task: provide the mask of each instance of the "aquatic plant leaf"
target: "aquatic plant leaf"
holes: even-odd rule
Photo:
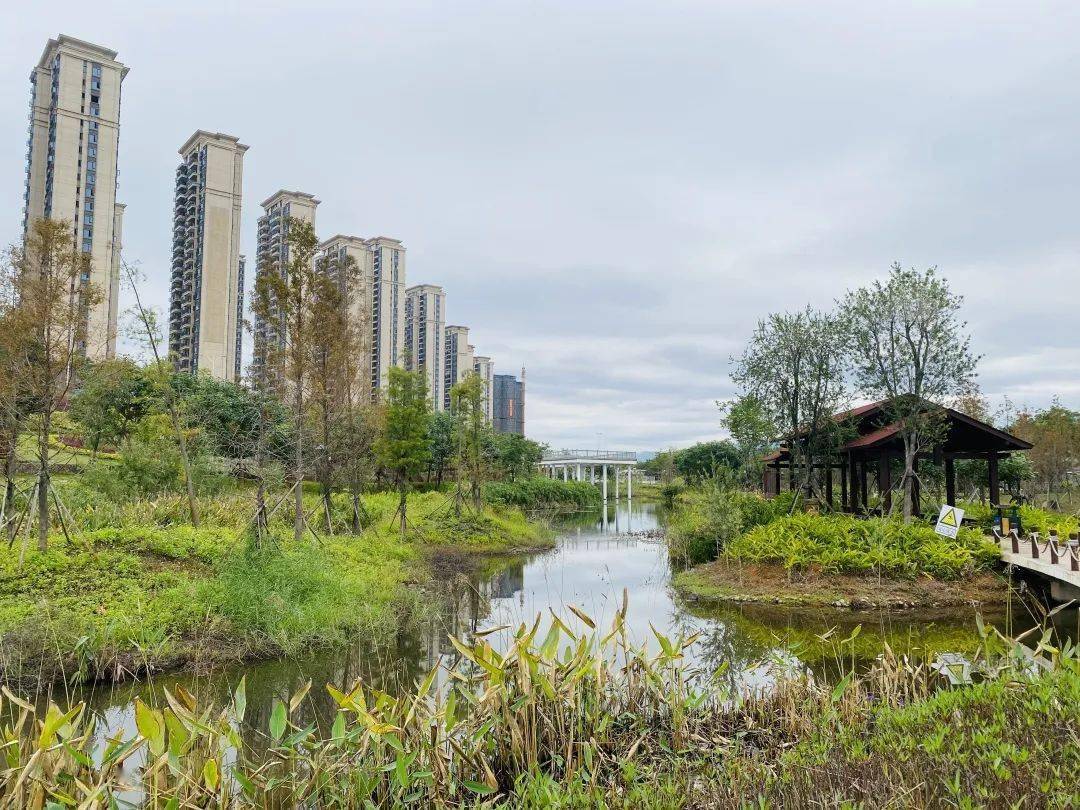
[[[205,762],[203,770],[203,778],[207,788],[212,792],[216,792],[219,776],[217,763],[215,759],[211,757]]]
[[[136,726],[139,732],[147,741],[151,751],[155,756],[159,756],[164,752],[165,734],[164,720],[160,713],[152,709],[139,698],[135,699],[135,712]]]
[[[566,605],[571,612],[572,612],[584,623],[591,629],[595,629],[596,627],[594,620],[581,610],[572,604]]]
[[[289,712],[294,713],[310,690],[312,683],[310,678],[305,685],[292,696],[289,703]]]
[[[233,705],[235,716],[238,721],[242,722],[244,718],[246,710],[246,673],[239,681],[233,694]]]
[[[271,736],[275,742],[280,741],[285,732],[287,720],[286,705],[279,700],[275,700],[273,705],[271,717],[269,723],[269,729]]]

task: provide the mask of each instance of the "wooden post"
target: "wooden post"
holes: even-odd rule
[[[780,462],[776,461],[774,464],[775,483],[774,496],[779,495],[781,491],[781,473]]]
[[[825,463],[825,498],[827,502],[827,507],[830,512],[833,508],[833,468],[831,458]]]
[[[858,464],[853,454],[849,454],[848,461],[849,487],[850,491],[849,495],[850,509],[852,513],[858,512],[859,506]]]
[[[944,461],[945,475],[946,503],[951,506],[956,506],[956,500],[955,459],[950,455],[945,457]]]
[[[842,511],[851,511],[851,507],[849,501],[848,474],[848,466],[846,460],[842,458],[840,464],[841,503],[841,507]]]
[[[864,457],[859,465],[859,482],[860,498],[861,504],[864,510],[868,508],[868,466],[867,459]]]
[[[892,506],[890,458],[888,452],[883,450],[879,456],[878,461],[878,487],[881,500],[881,510],[883,515],[888,514]]]
[[[1000,506],[1000,488],[998,462],[998,456],[995,452],[988,455],[988,475],[989,497],[992,506]]]

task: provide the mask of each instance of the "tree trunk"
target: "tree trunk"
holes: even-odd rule
[[[903,486],[904,495],[903,502],[903,517],[905,524],[910,523],[914,512],[914,494],[915,488],[914,465],[915,452],[914,443],[910,441],[909,437],[905,436],[904,441],[904,463]]]
[[[354,488],[351,492],[352,510],[351,525],[353,534],[357,535],[361,534],[360,508],[360,499],[358,491]]]
[[[256,546],[261,548],[268,529],[266,510],[265,483],[260,471],[257,481],[256,490],[256,515],[255,520],[256,542]],[[261,459],[259,465],[261,470]]]
[[[333,535],[333,527],[331,519],[331,503],[332,483],[330,424],[331,418],[328,398],[324,395],[321,402],[322,428],[322,458],[320,474],[325,521],[327,533]]]
[[[295,484],[294,497],[294,540],[298,543],[302,541],[304,530],[303,490],[304,473],[303,468],[303,403],[302,380],[298,379],[294,383],[296,387],[295,409],[296,441],[294,460],[294,480]]]
[[[5,492],[3,498],[4,510],[0,518],[8,519],[8,511],[14,508],[15,488],[14,478],[16,466],[17,444],[17,432],[13,429],[10,434],[10,443],[7,449],[5,465]],[[9,544],[14,541],[16,524],[15,519],[9,519],[7,526],[7,533]]]
[[[407,501],[407,481],[403,475],[400,484],[400,500],[399,504],[400,524],[401,537],[404,541],[406,535],[407,521],[406,515]]]
[[[179,423],[179,415],[174,412],[173,420],[178,439],[185,475],[186,490],[191,520],[194,527],[198,528],[200,523],[191,465],[183,432]]]
[[[39,434],[39,475],[37,496],[38,528],[38,547],[40,551],[45,552],[48,546],[48,534],[50,525],[48,500],[49,488],[49,451],[48,442],[51,423],[51,414],[47,411],[42,417],[42,422]]]

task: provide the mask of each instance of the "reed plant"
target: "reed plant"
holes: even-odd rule
[[[227,706],[202,705],[180,686],[166,691],[162,705],[135,704],[136,735],[103,738],[85,705],[35,707],[5,690],[8,719],[0,736],[0,788],[5,806],[110,807],[126,797],[157,807],[369,807],[552,806],[575,807],[794,806],[857,804],[912,806],[959,803],[1067,806],[1073,797],[1080,752],[1076,737],[1080,675],[1074,650],[1043,637],[1032,651],[985,630],[981,649],[960,663],[920,662],[887,653],[865,673],[849,670],[830,684],[797,674],[750,694],[732,693],[718,675],[689,667],[684,658],[695,637],[655,635],[647,646],[627,639],[625,598],[607,633],[575,607],[577,632],[558,616],[517,627],[503,653],[488,641],[495,628],[467,643],[452,637],[459,658],[451,668],[435,667],[411,692],[397,697],[358,681],[345,688],[325,686],[338,708],[329,729],[306,721],[301,707],[312,698],[312,683],[275,701],[267,717],[248,717],[245,681],[241,680]]]

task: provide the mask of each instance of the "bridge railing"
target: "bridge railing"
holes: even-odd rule
[[[1039,532],[1032,532],[1023,540],[1014,528],[1007,536],[1003,536],[998,529],[994,527],[993,532],[1000,545],[1007,540],[1011,546],[1011,552],[1015,555],[1029,556],[1034,560],[1046,561],[1053,565],[1063,565],[1073,572],[1080,572],[1080,540],[1073,532],[1067,540],[1063,540],[1056,532],[1051,531],[1045,540],[1041,540]]]
[[[629,451],[578,450],[568,449],[546,452],[543,457],[544,462],[584,460],[607,461],[637,461],[637,452]]]

